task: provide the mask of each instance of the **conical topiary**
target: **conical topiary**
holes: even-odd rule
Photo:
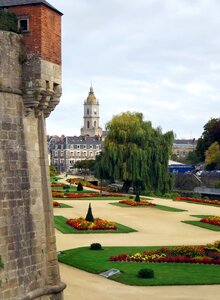
[[[140,198],[139,194],[136,194],[135,200],[136,202],[140,202]]]
[[[87,220],[85,221],[94,222],[94,218],[92,212],[91,204],[89,204],[89,206],[87,214],[85,219]]]
[[[83,191],[83,186],[81,182],[79,182],[77,187],[77,191]]]

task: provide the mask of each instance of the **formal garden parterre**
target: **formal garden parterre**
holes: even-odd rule
[[[55,228],[61,232],[65,234],[82,234],[107,233],[127,233],[134,232],[138,231],[130,227],[122,225],[122,224],[115,222],[113,222],[115,226],[114,228],[107,228],[109,227],[103,228],[94,228],[90,223],[86,223],[85,219],[83,217],[78,219],[79,220],[74,221],[63,216],[54,216],[54,220]],[[106,225],[104,219],[97,224]],[[75,223],[74,226],[73,226],[73,222]],[[109,221],[106,222],[107,223],[109,224]],[[68,224],[68,223],[72,223],[72,224]]]
[[[194,217],[200,218],[200,220],[198,221],[192,220],[182,221],[182,222],[187,224],[192,225],[203,228],[209,230],[216,231],[220,231],[220,218],[219,216],[201,215],[191,215]]]
[[[220,276],[219,261],[220,251],[219,247],[220,241],[203,246],[198,246],[158,247],[154,246],[150,247],[102,247],[102,251],[91,251],[89,247],[78,248],[62,251],[58,257],[59,261],[69,265],[92,273],[99,274],[113,268],[119,270],[120,274],[109,277],[109,279],[130,285],[144,286],[171,285],[185,285],[220,284]],[[143,267],[154,271],[154,278],[147,279],[139,278],[138,274]]]
[[[174,201],[182,201],[190,203],[201,204],[217,206],[220,206],[220,200],[215,200],[199,198],[185,197],[179,196],[179,195],[174,198]]]
[[[59,257],[59,261],[79,268],[84,270],[98,274],[111,268],[116,268],[120,270],[122,274],[113,276],[110,279],[118,281],[125,284],[138,285],[171,285],[194,284],[220,284],[220,276],[219,269],[215,268],[220,264],[219,249],[220,242],[211,245],[199,246],[157,247],[113,247],[104,247],[101,252],[97,251],[93,252],[87,248],[74,249],[62,251]],[[98,218],[94,218],[94,222],[88,222],[84,217],[68,219],[62,216],[55,216],[55,227],[63,233],[123,233],[135,231],[135,230],[114,222]],[[140,201],[135,201],[134,196],[118,198],[119,202],[115,202],[110,204],[123,207],[142,207],[157,208],[170,211],[186,211],[184,210],[156,204],[145,198],[141,198]],[[63,192],[63,187],[58,187],[61,189],[56,192],[65,194],[63,200],[68,199],[66,196],[72,194],[75,198],[71,199],[111,199],[115,194],[112,193],[109,197],[106,195],[99,197],[99,193],[83,190],[83,192],[68,189]],[[155,273],[155,277],[147,280],[142,278],[138,278],[138,273],[143,267],[143,263]],[[199,222],[205,224],[202,219],[214,220],[209,216],[204,215]],[[203,275],[198,277],[198,273]],[[110,228],[113,224],[115,227]],[[84,197],[80,196],[84,193]],[[216,225],[210,224],[216,227]]]
[[[109,260],[112,261],[138,262],[147,262],[170,263],[174,263],[172,262],[181,263],[188,263],[211,264],[220,264],[220,241],[203,246],[179,246],[171,248],[164,247],[154,250],[149,251],[145,251],[141,253],[137,252],[138,253],[127,254],[123,253],[116,256],[110,256]]]

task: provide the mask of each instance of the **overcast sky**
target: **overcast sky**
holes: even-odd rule
[[[60,103],[52,113],[47,121],[47,132],[51,135],[55,134],[78,135],[83,124],[83,103],[87,97],[91,80],[93,84],[95,94],[100,104],[100,125],[104,129],[106,122],[111,120],[112,116],[126,111],[133,111],[142,112],[145,120],[150,120],[154,128],[160,126],[163,132],[173,130],[177,138],[197,138],[201,136],[204,124],[212,117],[220,117],[220,0],[62,0],[47,0],[64,14],[62,18],[63,88],[63,94]]]

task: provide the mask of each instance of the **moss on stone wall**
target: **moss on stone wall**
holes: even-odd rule
[[[1,256],[0,259],[0,268],[4,267],[3,266],[3,263],[1,259]]]
[[[0,10],[0,30],[10,31],[15,32],[17,32],[17,18],[15,14],[13,13],[7,12],[1,9]]]

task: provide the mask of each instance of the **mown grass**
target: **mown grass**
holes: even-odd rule
[[[123,225],[115,222],[115,225],[118,227],[117,230],[78,230],[71,226],[67,224],[66,223],[67,218],[66,218],[62,216],[54,216],[54,220],[55,228],[65,234],[85,234],[104,233],[127,233],[134,232],[138,231],[134,229]]]
[[[156,204],[156,206],[130,206],[125,204],[119,203],[109,203],[109,204],[122,207],[131,208],[148,208],[159,209],[165,211],[175,212],[179,212],[188,211],[186,210],[180,209],[172,207]]]
[[[77,198],[55,198],[53,199],[54,201],[59,200],[59,201],[62,200],[68,201],[69,200],[78,200],[76,201],[85,200],[89,201],[92,200],[98,200],[102,201],[105,200],[103,201],[114,200],[121,200],[126,198],[124,197],[103,197],[99,196],[101,197],[93,197]]]
[[[72,208],[74,207],[63,203],[60,203],[60,206],[54,206],[54,208]]]
[[[201,222],[199,221],[190,220],[188,221],[182,221],[180,222],[192,225],[206,229],[214,231],[220,231],[220,226],[210,224]]]
[[[202,219],[203,218],[204,218],[212,216],[213,215],[189,215],[195,217]]]
[[[72,184],[69,189],[65,189],[62,187],[51,187],[52,191],[54,190],[64,192],[70,193],[72,192],[81,194],[86,193],[97,193],[98,195],[99,191],[95,191],[95,190],[93,191],[84,189],[83,191],[77,191],[77,187],[76,186],[72,186]]]
[[[142,252],[146,250],[154,249],[159,247],[104,247],[103,250],[98,251],[90,250],[88,246],[81,248],[73,249],[62,251],[58,258],[60,262],[86,271],[92,273],[99,274],[113,268],[121,271],[121,274],[110,277],[110,279],[129,285],[144,286],[176,285],[201,285],[220,284],[220,270],[219,265],[191,264],[183,263],[149,263],[127,262],[113,262],[109,261],[109,257],[123,253],[133,254],[137,252]],[[153,270],[156,278],[147,279],[137,278],[138,271],[143,268],[148,268]]]

